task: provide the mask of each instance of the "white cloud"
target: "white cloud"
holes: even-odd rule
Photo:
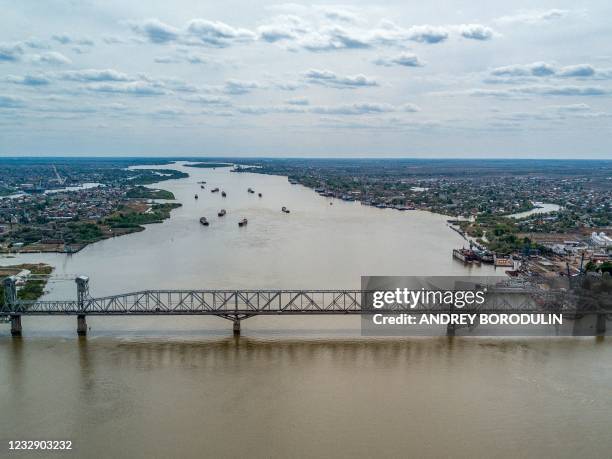
[[[34,54],[29,57],[30,61],[37,64],[60,65],[68,65],[72,63],[70,59],[61,53],[54,51],[44,53],[40,54]]]
[[[375,60],[374,63],[377,65],[386,66],[390,67],[396,65],[408,67],[421,67],[424,65],[415,54],[409,53],[402,53],[396,56],[388,57],[382,57]]]
[[[547,10],[521,10],[513,14],[497,18],[494,22],[505,25],[510,25],[519,23],[526,24],[539,24],[561,19],[566,17],[570,14],[570,10],[560,9],[549,9]]]
[[[21,57],[23,53],[23,46],[19,43],[0,43],[0,62],[11,62],[18,61]]]
[[[339,88],[353,88],[379,86],[378,82],[374,79],[361,74],[350,76],[339,76],[333,72],[326,70],[311,69],[304,74],[304,75],[308,82],[321,85]]]
[[[459,32],[464,38],[483,41],[491,39],[494,35],[493,30],[489,27],[479,24],[466,24],[458,26]]]

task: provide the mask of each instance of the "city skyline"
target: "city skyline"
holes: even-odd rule
[[[605,2],[517,2],[511,6],[467,5],[455,1],[409,6],[398,3],[361,2],[351,5],[270,3],[255,6],[245,2],[226,2],[223,6],[182,1],[168,7],[127,2],[74,2],[57,0],[32,9],[33,2],[16,4],[0,1],[5,19],[0,38],[0,152],[4,156],[49,155],[144,156],[257,156],[376,157],[611,158],[608,139],[611,132],[612,61],[611,34],[605,22],[612,10]]]

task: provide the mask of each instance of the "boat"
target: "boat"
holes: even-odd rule
[[[218,192],[219,190],[219,188],[217,187],[213,189],[212,188],[211,193],[213,193]]]
[[[247,193],[255,193],[253,189],[249,187],[247,191],[249,192]]]
[[[281,210],[282,210],[282,212],[286,213],[290,213],[290,211],[291,210],[287,209],[284,205]]]
[[[209,223],[206,217],[201,217],[199,220],[201,224],[205,226],[209,226]]]
[[[218,213],[218,216],[221,217],[225,216],[226,215],[226,211],[225,209],[221,209]]]
[[[473,250],[469,249],[461,248],[463,249],[453,249],[453,257],[465,263],[475,263],[479,264],[480,262],[479,258]]]
[[[258,193],[258,197],[262,198],[260,197],[262,197],[262,193]]]
[[[221,193],[222,197],[226,197],[227,195],[225,191],[222,191]]]
[[[204,189],[204,187],[205,186],[201,185],[201,189]]]
[[[238,226],[240,227],[245,226],[247,225],[248,221],[246,218],[244,218],[238,222]]]
[[[194,197],[196,199],[198,199],[198,195],[196,193]]]

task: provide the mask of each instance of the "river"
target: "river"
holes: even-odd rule
[[[612,347],[608,340],[570,338],[560,339],[461,338],[361,339],[358,317],[255,317],[242,322],[242,338],[231,337],[231,324],[223,319],[200,317],[87,318],[92,330],[86,339],[75,338],[75,318],[28,317],[23,320],[24,338],[11,340],[6,324],[0,330],[0,440],[35,439],[68,439],[74,441],[73,457],[425,457],[457,456],[540,457],[606,457],[612,447],[609,425],[611,415]],[[418,211],[402,212],[324,198],[301,185],[290,185],[285,177],[173,166],[190,174],[190,178],[163,182],[154,186],[172,191],[183,206],[173,211],[170,219],[138,233],[98,242],[75,254],[30,254],[0,259],[1,265],[40,261],[54,265],[57,279],[49,284],[45,299],[75,297],[75,284],[61,277],[87,273],[93,296],[153,288],[359,288],[361,275],[492,274],[491,266],[465,267],[451,258],[451,250],[466,242],[446,226],[444,216]],[[208,191],[217,186],[229,194],[225,199]],[[204,228],[197,221],[206,215],[212,224]],[[250,221],[244,229],[236,224],[244,216]],[[215,215],[223,207],[229,212],[222,220]],[[196,182],[207,180],[205,191]],[[287,205],[291,214],[280,212]]]

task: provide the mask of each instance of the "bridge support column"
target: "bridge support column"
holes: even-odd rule
[[[21,315],[11,315],[10,319],[11,323],[11,335],[14,337],[18,337],[22,336],[22,332]]]
[[[77,332],[78,336],[86,336],[87,334],[87,326],[86,317],[84,314],[80,314],[78,315],[77,316]]]
[[[234,319],[233,322],[233,333],[235,336],[239,336],[241,332],[241,327],[240,320],[238,319]]]
[[[605,336],[606,332],[606,315],[604,314],[599,314],[597,315],[596,324],[596,328],[595,332],[596,336]]]

